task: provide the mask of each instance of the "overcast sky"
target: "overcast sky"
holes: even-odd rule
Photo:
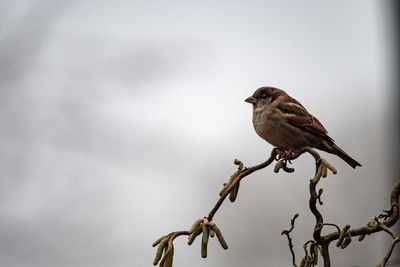
[[[104,1],[22,1],[0,1],[0,266],[15,267],[104,266],[151,266],[155,250],[150,244],[158,237],[171,231],[188,229],[193,221],[208,214],[223,183],[235,169],[231,161],[237,157],[249,166],[265,161],[272,147],[256,135],[251,124],[251,106],[243,101],[258,87],[268,85],[282,88],[299,101],[323,123],[336,143],[364,166],[355,170],[335,156],[324,154],[338,169],[338,174],[322,181],[324,205],[321,209],[327,222],[360,226],[370,217],[388,208],[388,196],[394,181],[389,170],[390,150],[395,145],[389,137],[394,118],[390,113],[393,79],[389,7],[376,0],[336,1]],[[199,244],[188,247],[185,238],[177,239],[174,266],[289,266],[291,262],[286,239],[279,234],[296,212],[301,213],[293,235],[297,257],[302,255],[302,244],[311,238],[314,220],[308,208],[308,181],[314,170],[310,155],[294,161],[294,174],[274,174],[271,168],[259,171],[242,182],[237,202],[224,204],[214,219],[224,233],[230,247],[226,252],[213,239],[207,260],[201,259]],[[391,240],[383,234],[369,237],[361,243],[355,241],[344,251],[332,247],[331,255],[333,266],[372,266],[382,259]]]

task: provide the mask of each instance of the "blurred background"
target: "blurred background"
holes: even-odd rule
[[[0,7],[0,266],[14,267],[79,266],[151,266],[155,252],[151,242],[169,231],[188,229],[194,220],[208,214],[223,183],[235,169],[233,158],[240,158],[248,167],[266,160],[272,147],[255,134],[251,121],[252,107],[243,101],[258,87],[268,85],[284,89],[322,121],[337,144],[363,165],[355,171],[335,156],[320,153],[338,168],[337,176],[330,175],[319,184],[324,190],[322,212],[327,222],[360,226],[370,217],[389,207],[388,197],[395,180],[393,166],[397,159],[396,76],[395,64],[396,44],[393,6],[387,1],[368,0],[344,1],[123,1],[106,1],[2,0]],[[314,173],[314,163],[310,156],[304,156],[294,162],[295,174],[274,173],[272,168],[262,170],[244,179],[236,203],[225,202],[214,219],[225,235],[230,248],[225,252],[215,240],[211,240],[208,259],[201,259],[199,242],[188,248],[185,238],[176,239],[174,266],[291,266],[291,258],[285,237],[280,236],[282,229],[289,227],[290,219],[296,212],[300,213],[293,235],[297,259],[303,256],[302,245],[312,237],[314,219],[308,208],[308,181]],[[374,266],[381,261],[391,241],[387,234],[368,236],[364,242],[353,241],[347,250],[331,247],[332,266]]]

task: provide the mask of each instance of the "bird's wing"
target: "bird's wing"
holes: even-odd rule
[[[287,121],[294,126],[301,128],[316,135],[322,136],[323,137],[327,137],[327,131],[319,121],[319,120],[310,114],[299,102],[292,98],[288,98],[287,100],[282,102],[278,105],[278,109],[282,112]]]

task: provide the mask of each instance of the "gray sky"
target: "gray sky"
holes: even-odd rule
[[[393,183],[388,169],[389,149],[394,145],[389,137],[392,119],[388,107],[391,103],[392,89],[389,20],[386,7],[379,1],[203,1],[41,1],[0,1],[0,266],[61,266],[151,266],[155,251],[150,244],[164,233],[188,228],[194,220],[207,214],[215,202],[221,185],[234,170],[233,159],[238,158],[250,166],[264,161],[272,148],[255,134],[251,122],[251,107],[243,101],[258,87],[268,85],[280,87],[305,105],[311,113],[319,118],[339,145],[362,164],[362,168],[353,170],[336,157],[324,154],[338,169],[339,173],[322,181],[324,205],[321,209],[327,222],[359,226],[388,205],[388,195]],[[224,252],[213,239],[207,260],[201,258],[198,243],[188,248],[185,237],[176,241],[175,266],[288,266],[291,261],[286,239],[279,235],[295,212],[301,213],[293,236],[298,259],[302,253],[301,245],[311,237],[314,222],[308,207],[308,179],[312,176],[314,164],[308,155],[295,161],[296,172],[292,174],[274,174],[271,168],[256,173],[243,182],[236,204],[225,203],[215,218],[231,247]],[[369,237],[362,243],[354,242],[344,251],[331,247],[334,266],[373,265],[380,261],[391,239],[383,235]]]

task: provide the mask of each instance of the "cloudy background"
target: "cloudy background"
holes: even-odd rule
[[[370,217],[388,207],[388,195],[395,180],[391,174],[391,152],[396,144],[392,140],[395,118],[390,113],[394,104],[393,53],[395,47],[392,32],[390,5],[382,1],[234,1],[52,1],[3,1],[0,7],[0,266],[14,267],[81,266],[151,266],[155,251],[150,244],[160,236],[170,231],[187,229],[194,220],[207,214],[215,202],[221,185],[234,170],[233,159],[238,157],[249,166],[265,161],[272,147],[256,136],[251,123],[251,106],[242,101],[258,87],[268,85],[281,87],[301,102],[322,121],[336,142],[364,166],[354,171],[337,157],[324,154],[338,169],[339,173],[322,181],[324,205],[321,209],[327,222],[360,226]],[[231,248],[224,250],[212,239],[208,259],[202,259],[198,242],[188,248],[185,238],[176,239],[175,266],[289,266],[291,262],[286,239],[279,234],[295,213],[300,213],[293,236],[298,259],[302,253],[301,245],[311,238],[314,220],[308,208],[308,180],[312,175],[314,166],[310,156],[304,156],[294,162],[294,174],[274,174],[271,168],[259,171],[243,181],[236,204],[226,202],[215,217]],[[333,266],[372,266],[382,260],[391,239],[381,233],[362,242],[355,241],[344,251],[331,247]]]

